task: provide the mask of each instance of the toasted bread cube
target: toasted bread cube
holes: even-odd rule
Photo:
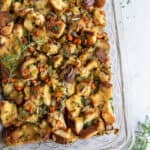
[[[95,60],[93,60],[89,62],[86,67],[87,70],[90,71],[93,69],[98,67],[98,62]]]
[[[100,71],[99,76],[101,80],[101,81],[106,82],[108,82],[110,79],[110,75],[103,72],[101,72]]]
[[[68,48],[67,50],[72,54],[75,53],[76,49],[76,45],[74,44],[70,44],[69,43]]]
[[[38,43],[38,45],[42,45],[42,44],[47,42],[48,40],[47,32],[45,27],[41,27],[43,28],[37,28],[33,29],[32,39],[33,41]],[[36,35],[39,34],[39,36]]]
[[[20,90],[21,92],[24,88],[24,81],[20,79],[17,79],[14,84],[15,89],[19,92]]]
[[[48,59],[46,55],[42,54],[38,54],[37,58],[35,59],[39,62],[41,63],[39,64],[46,64],[46,63]]]
[[[51,95],[49,90],[49,86],[46,84],[44,85],[39,86],[34,86],[29,89],[30,88],[26,88],[25,93],[26,93],[26,97],[30,99],[30,101],[32,101],[35,106],[36,107],[42,104],[47,105],[45,106],[50,106],[51,102]]]
[[[94,45],[96,43],[97,37],[97,35],[96,32],[93,36],[89,36],[87,40],[88,45]]]
[[[110,48],[110,45],[108,41],[103,40],[99,40],[98,44],[97,42],[97,47],[99,47],[107,52],[109,52]]]
[[[110,102],[106,102],[103,109],[102,113],[102,117],[104,120],[106,124],[113,125],[115,121],[115,119],[111,106]]]
[[[59,80],[55,78],[51,78],[51,81],[53,90],[57,90],[56,89],[60,84]],[[54,74],[55,74],[55,73],[54,72]]]
[[[69,114],[71,118],[69,119],[72,119],[78,116],[79,116],[80,111],[82,107],[81,97],[77,95],[74,95],[67,100],[66,101],[66,107],[69,112]]]
[[[81,109],[79,108],[75,108],[77,109],[73,109],[75,110],[69,113],[69,117],[70,119],[74,119],[75,117],[79,116],[80,112]]]
[[[34,27],[32,22],[31,18],[27,17],[24,21],[24,26],[28,31],[32,31]]]
[[[14,28],[13,33],[19,38],[20,38],[24,35],[23,34],[24,29],[23,31],[23,26],[19,24],[16,24]]]
[[[40,72],[40,79],[42,80],[46,80],[48,76],[48,73],[47,68],[49,67],[46,67],[46,69],[44,71]]]
[[[1,101],[0,104],[0,117],[2,121],[2,123],[4,127],[8,127],[14,124],[14,122],[16,119],[18,115],[17,113],[17,109],[16,105],[7,101]]]
[[[49,0],[49,1],[55,10],[60,11],[61,11],[68,6],[66,4],[63,0]]]
[[[43,25],[45,21],[44,15],[38,12],[31,11],[31,12],[27,14],[26,18],[24,20],[24,26],[28,31],[32,31],[33,30],[35,25],[39,26],[43,26]]]
[[[76,88],[77,94],[82,95],[80,96],[85,96],[85,97],[89,96],[91,92],[91,88],[90,83],[84,82],[82,82],[78,84]]]
[[[50,31],[50,36],[57,38],[57,39],[60,38],[64,31],[66,27],[66,25],[63,21],[59,21],[57,22],[56,22],[55,26],[52,28],[55,28],[56,31],[54,32],[55,31]]]
[[[10,54],[9,50],[6,46],[2,46],[0,52],[0,56],[2,57],[6,55],[9,55]]]
[[[37,108],[36,104],[32,101],[31,100],[27,100],[24,104],[23,106],[25,110],[35,112]]]
[[[90,110],[90,108],[84,112],[85,116],[85,119],[84,123],[90,122],[95,119],[99,117],[100,116],[100,112],[98,108],[91,108]]]
[[[80,138],[84,139],[89,138],[97,134],[98,132],[98,125],[96,124],[97,125],[93,125],[85,129],[81,130],[80,135],[79,133]]]
[[[48,124],[47,120],[42,120],[41,124],[40,125],[40,136],[44,141],[48,141],[50,139],[51,129],[50,125]]]
[[[35,8],[43,14],[46,14],[47,11],[49,11],[49,6],[48,8],[49,2],[48,0],[41,0],[40,1],[36,1],[32,2],[35,3]]]
[[[51,96],[49,90],[49,86],[47,85],[45,85],[42,89],[41,93],[44,93],[40,95],[44,96],[43,97],[43,100],[45,105],[50,106],[51,102]]]
[[[90,72],[86,67],[81,67],[80,72],[81,77],[85,77],[85,78],[89,76]]]
[[[66,106],[68,110],[69,111],[75,110],[73,109],[76,107],[81,107],[82,105],[81,101],[81,97],[77,95],[73,95],[73,96],[69,98],[66,102]]]
[[[13,92],[14,89],[13,84],[9,83],[5,83],[7,84],[3,84],[3,89],[4,95],[8,96],[9,95]]]
[[[84,118],[82,117],[76,117],[74,121],[75,121],[75,130],[78,135],[83,128],[84,124]]]
[[[51,125],[53,128],[54,129],[66,128],[67,127],[65,122],[63,113],[56,111],[52,113],[49,113],[48,117],[48,121]]]
[[[70,132],[63,130],[57,130],[54,132],[57,136],[58,135],[64,138],[69,139],[71,135],[70,136]]]
[[[99,105],[104,103],[103,93],[99,90],[98,92],[92,95],[91,94],[91,99],[94,107],[100,106]]]
[[[95,8],[94,15],[94,17],[98,20],[100,25],[105,26],[106,24],[106,22],[105,15],[99,12],[102,10],[98,8]]]
[[[65,144],[72,142],[74,142],[76,139],[75,135],[72,133],[71,129],[66,130],[60,129],[62,130],[58,130],[54,131],[54,133],[52,137],[53,140],[58,143]]]
[[[2,35],[0,35],[0,44],[2,48],[5,44],[6,44],[8,39],[4,36]],[[0,56],[1,56],[1,55],[0,54]]]
[[[93,30],[85,29],[87,30],[84,30],[85,33],[87,37],[87,45],[94,45],[96,43],[97,37],[97,32]]]
[[[90,56],[90,53],[85,53],[81,55],[80,54],[79,58],[82,63],[85,63]]]
[[[14,22],[11,22],[6,25],[8,26],[4,26],[1,30],[1,34],[5,36],[8,36],[12,33],[14,25]]]
[[[27,85],[24,89],[24,99],[27,100],[30,98],[30,87],[28,86]]]
[[[78,22],[77,31],[82,30],[80,29],[85,29],[86,28],[86,24],[84,20],[82,19],[81,18]]]
[[[63,56],[61,55],[58,55],[54,56],[54,60],[53,58],[54,62],[54,67],[57,68],[60,66],[63,60]]]
[[[102,88],[103,96],[105,101],[110,100],[108,99],[112,98],[112,90],[113,92],[112,86],[110,87],[104,87]]]
[[[31,58],[22,63],[21,70],[21,74],[23,78],[27,78],[28,79],[33,80],[37,78],[39,72],[37,66],[34,64],[38,61],[34,58]]]
[[[51,43],[53,44],[46,44],[43,48],[43,50],[48,56],[51,55],[57,54],[60,47],[60,45],[58,45]]]
[[[103,121],[101,120],[99,120],[98,125],[98,134],[103,134],[105,130],[105,125]]]
[[[13,0],[2,0],[1,3],[2,7],[1,5],[1,11],[9,11],[12,1]]]
[[[8,128],[9,129],[4,129],[3,133],[3,137],[6,144],[7,145],[9,146],[14,145],[23,144],[27,143],[36,142],[40,140],[40,136],[39,129],[38,127],[32,124],[25,124],[20,127],[16,128],[15,128],[12,130]]]
[[[31,114],[33,115],[30,115],[27,117],[25,119],[26,122],[34,123],[38,123],[37,122],[39,118],[40,117],[36,114]]]
[[[109,100],[112,96],[112,87],[106,88],[108,87],[103,87],[101,88],[100,88],[98,92],[92,95],[91,94],[91,99],[94,106],[95,107],[100,106],[98,105],[104,104],[104,102]]]
[[[74,82],[71,83],[65,82],[65,88],[66,86],[68,96],[69,96],[73,95],[75,91],[75,87],[76,83]]]
[[[80,15],[80,11],[79,7],[74,7],[73,6],[72,11],[75,16]]]

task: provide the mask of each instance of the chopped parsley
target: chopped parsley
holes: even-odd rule
[[[53,29],[56,34],[59,30],[59,26],[57,25],[56,24],[53,28]]]
[[[87,99],[83,98],[81,100],[82,105],[86,106],[84,105],[86,105],[86,100]]]
[[[37,94],[35,90],[31,90],[31,95],[33,96]]]
[[[52,58],[49,58],[47,63],[49,64],[47,65],[53,65],[53,61]]]
[[[40,108],[42,108],[41,113],[42,111],[42,115],[46,115],[50,112],[50,108],[48,106],[44,105]]]

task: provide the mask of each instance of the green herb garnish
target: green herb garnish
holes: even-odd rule
[[[42,105],[42,115],[46,115],[50,112],[50,108],[49,107],[44,105],[43,107]]]
[[[34,96],[38,93],[34,90],[31,90],[31,95]]]
[[[77,76],[76,80],[78,81],[76,82],[80,82],[84,80],[85,78],[81,76]]]
[[[17,37],[16,38],[21,48],[22,51],[25,47],[25,46],[21,40]]]
[[[29,117],[29,112],[23,109],[22,111],[20,108],[19,113],[20,120],[21,119],[23,119],[27,117],[28,115]]]
[[[49,58],[48,61],[48,65],[53,65],[53,62],[52,58]]]
[[[23,52],[31,46],[36,45],[34,44],[39,44],[41,45],[45,43],[45,41],[43,40],[39,40],[31,43],[30,35],[28,35],[28,43],[25,45],[17,36],[16,39],[18,41],[20,48],[21,49],[17,52],[13,54],[2,56],[4,57],[0,57],[0,59],[5,66],[9,71],[10,73],[9,72],[9,77],[14,77],[16,75],[15,72],[19,65],[19,60]]]
[[[81,101],[82,105],[84,105],[85,107],[86,103],[86,99],[82,98]]]
[[[138,123],[138,127],[136,131],[135,132],[136,136],[135,139],[135,143],[132,149],[133,150],[146,150],[148,146],[149,141],[148,139],[150,136],[150,118],[148,117],[146,117],[146,119],[144,123]]]
[[[21,40],[17,37],[18,38],[16,38],[20,46],[20,51],[15,53],[12,55],[7,55],[3,57],[1,57],[1,60],[2,62],[9,71],[10,73],[9,77],[10,76],[11,77],[15,76],[15,72],[18,66],[18,61],[22,53],[25,49],[25,47]]]
[[[56,32],[56,34],[59,30],[59,26],[57,25],[53,27],[54,32]]]
[[[125,8],[127,6],[131,3],[131,0],[123,0],[120,2],[121,8]]]
[[[28,45],[29,44],[31,43],[31,35],[28,31],[27,34]]]
[[[92,124],[91,120],[90,122],[87,122],[85,123],[83,128],[85,129],[86,128],[90,127]]]

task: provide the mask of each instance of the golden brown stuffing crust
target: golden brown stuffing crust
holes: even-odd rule
[[[107,34],[105,30],[106,23],[105,14],[103,7],[105,4],[105,0],[18,0],[3,0],[0,4],[0,59],[1,75],[3,99],[0,103],[0,118],[3,125],[3,137],[6,145],[13,145],[52,140],[58,143],[65,144],[73,142],[81,138],[88,138],[93,136],[107,133],[108,126],[112,128],[115,121],[110,102],[112,95],[111,72],[110,67],[110,59],[109,57],[110,47]]]

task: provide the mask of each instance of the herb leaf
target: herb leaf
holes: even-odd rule
[[[57,24],[56,26],[54,26],[53,30],[55,30],[53,31],[57,33],[59,30],[59,26]]]
[[[90,127],[92,125],[92,121],[88,122],[85,123],[83,128],[85,129],[86,128]]]
[[[85,106],[86,104],[86,99],[82,98],[81,101],[82,105]]]
[[[24,45],[22,41],[17,37],[16,38],[17,42],[18,41],[20,48],[19,52],[13,53],[15,54],[6,55],[2,57],[0,57],[0,58],[2,62],[9,71],[10,73],[10,75],[8,76],[13,77],[15,76],[15,72],[17,68],[19,65],[19,60],[22,54],[25,50],[31,46],[37,44],[42,45],[46,42],[43,40],[39,40],[31,43],[29,36],[28,39],[28,44],[26,45]]]
[[[146,117],[146,119],[144,123],[138,123],[138,127],[135,133],[136,133],[136,137],[134,146],[133,146],[132,150],[146,150],[148,146],[149,141],[148,140],[149,136],[150,138],[150,118],[148,117]]]

